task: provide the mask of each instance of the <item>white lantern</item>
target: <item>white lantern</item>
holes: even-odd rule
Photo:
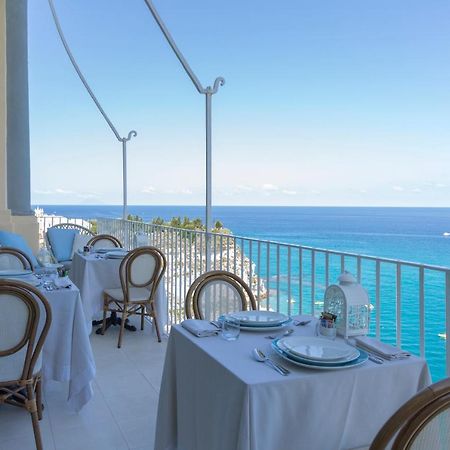
[[[324,305],[324,311],[337,315],[336,321],[337,333],[346,338],[359,335],[366,335],[369,330],[369,298],[367,292],[357,281],[353,275],[346,271],[338,277],[339,285],[331,285],[325,290]]]

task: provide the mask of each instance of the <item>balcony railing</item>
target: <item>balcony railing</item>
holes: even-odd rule
[[[348,269],[368,291],[371,303],[370,324],[370,334],[376,337],[427,358],[435,380],[450,374],[450,349],[445,342],[450,330],[450,268],[356,254],[305,246],[266,241],[227,234],[211,233],[208,238],[206,232],[121,220],[97,219],[97,232],[116,235],[129,249],[147,243],[159,247],[166,255],[168,263],[166,278],[169,324],[177,324],[183,319],[185,294],[195,278],[209,269],[218,269],[231,271],[242,277],[251,287],[261,309],[273,310],[291,314],[316,314],[322,311],[324,293],[327,286],[335,282],[340,273]]]

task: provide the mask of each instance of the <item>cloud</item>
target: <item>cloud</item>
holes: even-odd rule
[[[235,192],[250,192],[254,191],[254,187],[246,185],[238,185],[235,190],[237,191]]]
[[[183,188],[181,191],[181,194],[186,195],[191,195],[193,194],[192,190],[191,190],[187,188]]]
[[[275,185],[268,183],[269,184],[264,184],[262,185],[262,189],[267,192],[274,192],[279,190],[279,187]]]
[[[56,194],[61,194],[66,195],[71,194],[75,194],[75,192],[70,190],[66,190],[62,188],[56,188],[55,191]]]
[[[413,187],[412,192],[417,193],[421,193],[422,191],[422,189],[418,188],[414,188]]]
[[[321,191],[319,190],[313,189],[312,191],[311,189],[311,193],[317,195],[321,194]]]
[[[366,194],[367,192],[367,190],[365,189],[361,189],[359,192],[362,194]]]
[[[283,189],[281,192],[286,195],[296,195],[297,193],[296,191],[287,189]]]
[[[396,185],[391,187],[393,188],[392,189],[397,192],[401,192],[405,190],[404,187]]]
[[[50,190],[40,190],[36,189],[35,191],[34,189],[34,193],[41,195],[50,195],[54,193],[54,191]]]
[[[141,192],[143,193],[150,194],[154,194],[156,192],[156,188],[152,186],[146,186],[148,187],[144,187]]]
[[[447,187],[447,185],[443,183],[439,183],[435,184],[435,187],[438,188],[443,188]]]

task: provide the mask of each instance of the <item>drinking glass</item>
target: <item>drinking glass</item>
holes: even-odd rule
[[[240,332],[240,323],[238,320],[228,317],[223,320],[221,334],[222,338],[228,341],[233,341],[237,339],[238,339]]]

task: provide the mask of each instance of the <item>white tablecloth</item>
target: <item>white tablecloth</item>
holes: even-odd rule
[[[86,317],[90,320],[97,320],[102,317],[103,309],[103,290],[111,288],[121,288],[119,273],[119,269],[122,259],[99,259],[93,254],[86,256],[75,252],[70,273],[70,278],[80,290]],[[156,292],[155,307],[161,332],[165,332],[167,325],[167,297],[163,278]]]
[[[378,365],[370,361],[359,367],[345,370],[323,371],[302,368],[283,362],[292,372],[285,378],[262,363],[256,362],[250,354],[255,347],[270,351],[270,341],[264,338],[267,333],[242,332],[238,340],[228,342],[219,337],[196,338],[180,326],[174,326],[170,335],[160,393],[156,431],[155,450],[326,450],[349,449],[369,444],[386,420],[405,402],[420,390],[430,384],[430,374],[425,360],[414,357],[405,360],[388,362]],[[313,325],[295,328],[297,335],[313,335]]]
[[[52,380],[62,382],[69,382],[69,388],[68,403],[71,408],[78,412],[91,398],[93,393],[91,383],[95,376],[96,371],[94,358],[90,342],[86,318],[83,309],[79,290],[74,285],[73,287],[52,291],[41,290],[50,304],[52,311],[52,321],[47,338],[43,347],[43,372],[44,380]]]

